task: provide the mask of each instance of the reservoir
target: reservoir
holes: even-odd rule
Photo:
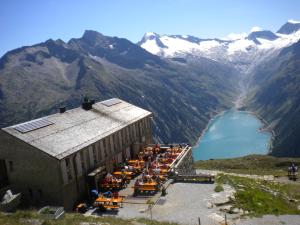
[[[243,156],[251,154],[267,154],[271,137],[271,132],[262,132],[258,129],[263,126],[260,120],[250,113],[236,110],[229,110],[215,117],[208,125],[207,129],[197,143],[193,148],[193,156],[195,161],[198,160],[219,159],[224,158],[231,158]]]

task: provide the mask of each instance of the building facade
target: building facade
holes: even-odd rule
[[[133,157],[146,145],[152,142],[151,113],[145,110],[118,99],[110,99],[105,101],[93,104],[91,101],[87,107],[77,108],[59,113],[35,120],[1,129],[0,134],[0,180],[8,184],[14,191],[22,193],[23,202],[32,205],[63,205],[67,210],[71,210],[76,202],[88,196],[89,188],[97,188],[98,182],[104,174],[113,172],[114,168],[117,164]]]

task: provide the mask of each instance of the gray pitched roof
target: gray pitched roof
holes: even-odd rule
[[[126,126],[147,116],[151,115],[151,112],[145,110],[121,100],[117,99],[112,99],[113,103],[120,101],[121,102],[107,107],[107,101],[99,102],[94,104],[92,109],[87,111],[81,108],[82,107],[69,110],[64,113],[59,113],[41,118],[53,124],[28,132],[23,133],[15,129],[19,126],[37,121],[35,120],[20,124],[1,129],[48,154],[58,159],[61,159],[107,136]]]

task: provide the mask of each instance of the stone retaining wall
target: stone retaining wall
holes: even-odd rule
[[[193,148],[189,147],[186,152],[181,158],[178,163],[174,167],[176,171],[177,171],[179,175],[194,175],[196,174],[196,170],[194,168],[194,162],[192,154],[192,149]]]

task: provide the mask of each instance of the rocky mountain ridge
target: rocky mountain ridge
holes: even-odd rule
[[[42,43],[13,50],[5,54],[0,60],[0,126],[3,127],[47,115],[58,111],[59,106],[65,105],[69,108],[78,107],[85,95],[98,101],[113,97],[117,97],[152,111],[154,115],[154,134],[157,141],[166,142],[195,142],[201,131],[206,125],[211,116],[222,110],[231,107],[236,91],[234,80],[239,73],[230,67],[206,58],[198,59],[197,63],[193,60],[178,61],[159,57],[148,52],[139,46],[123,38],[109,37],[95,31],[86,31],[81,38],[73,39],[66,43],[61,40],[48,40]]]

